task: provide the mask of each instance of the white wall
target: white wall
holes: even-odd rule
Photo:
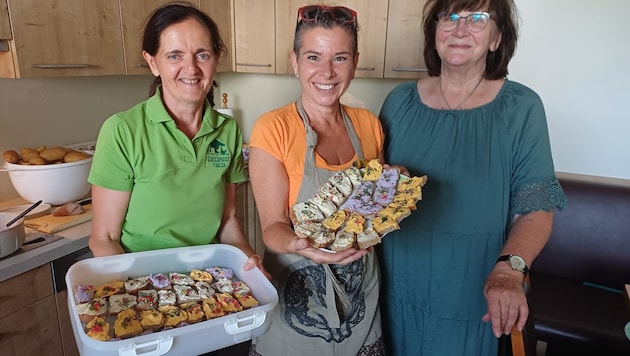
[[[556,170],[560,171],[616,178],[630,179],[630,86],[630,38],[628,34],[628,16],[630,12],[630,1],[626,0],[516,0],[522,19],[520,40],[516,55],[510,67],[510,78],[525,84],[538,92],[546,107]]]

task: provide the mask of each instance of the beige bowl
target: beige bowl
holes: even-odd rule
[[[24,165],[5,163],[13,186],[19,195],[24,199],[32,203],[41,200],[45,203],[53,205],[60,205],[86,197],[89,194],[91,186],[87,181],[93,157],[75,162],[43,165]]]
[[[10,255],[19,249],[25,241],[25,235],[24,220],[20,219],[4,231],[0,231],[0,258]],[[10,221],[17,216],[17,214],[11,213],[0,212],[0,229],[6,225]]]

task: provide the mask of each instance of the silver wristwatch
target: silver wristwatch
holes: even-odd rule
[[[520,271],[526,276],[529,270],[529,269],[526,263],[523,258],[517,255],[502,255],[497,259],[496,263],[503,261],[505,261],[510,265],[512,269]]]

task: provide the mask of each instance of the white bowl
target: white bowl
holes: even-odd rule
[[[91,186],[87,181],[93,157],[75,162],[43,165],[24,165],[5,163],[13,186],[19,195],[24,199],[32,203],[41,200],[45,203],[53,205],[60,205],[86,197],[89,194]]]
[[[5,230],[0,232],[0,258],[10,255],[19,249],[25,241],[24,219],[22,218]],[[4,227],[7,223],[17,216],[19,214],[0,212],[0,229]]]

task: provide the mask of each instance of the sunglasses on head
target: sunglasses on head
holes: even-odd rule
[[[351,24],[356,22],[357,14],[354,10],[344,6],[309,5],[307,5],[298,9],[298,23],[301,21],[312,23],[318,21],[318,18],[325,14],[331,18],[343,24]]]

